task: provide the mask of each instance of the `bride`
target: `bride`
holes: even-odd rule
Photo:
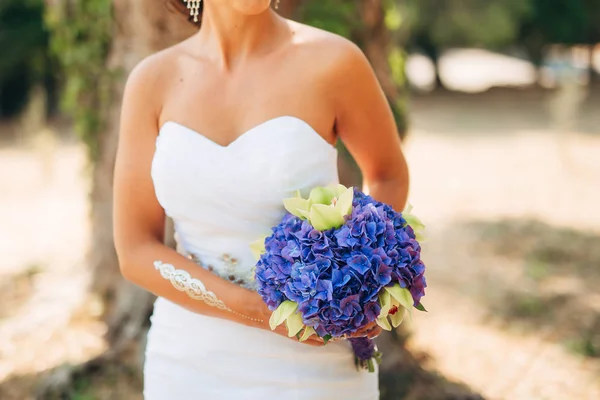
[[[124,94],[114,187],[114,234],[123,277],[157,295],[148,338],[144,374],[144,397],[149,400],[238,399],[366,400],[379,398],[377,374],[357,370],[348,341],[323,342],[315,337],[301,343],[294,337],[288,338],[284,327],[272,332],[267,324],[271,313],[253,288],[252,269],[255,263],[248,244],[269,233],[284,213],[281,199],[317,186],[338,181],[336,141],[340,139],[354,156],[364,176],[366,190],[376,198],[403,210],[407,195],[408,173],[391,111],[367,59],[353,43],[330,33],[281,18],[271,7],[270,0],[172,0],[179,9],[187,11],[199,29],[193,36],[142,61],[129,76]],[[178,250],[164,246],[165,215],[174,219]],[[371,325],[357,335],[377,336],[379,328]]]

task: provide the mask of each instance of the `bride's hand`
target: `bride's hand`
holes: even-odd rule
[[[258,306],[256,313],[259,319],[263,321],[260,327],[266,330],[269,330],[277,334],[288,337],[288,331],[285,323],[281,324],[273,331],[269,328],[269,319],[272,313],[262,299],[257,293],[253,293],[256,297]],[[368,337],[372,339],[376,338],[383,330],[374,322],[365,326],[353,334],[344,337],[343,339],[363,337]],[[325,345],[324,340],[316,335],[312,335],[306,340],[300,343],[315,346],[321,346]],[[288,339],[299,342],[299,338],[293,336]]]
[[[285,323],[278,326],[273,332],[282,336],[287,337],[291,340],[305,344],[313,346],[325,346],[324,340],[319,337],[315,335],[310,336],[307,340],[300,342],[298,338],[294,336],[288,337],[288,331]]]
[[[352,338],[367,337],[371,339],[373,339],[377,337],[381,334],[382,330],[382,328],[375,322],[373,322],[365,326],[355,333],[348,336],[348,338]]]

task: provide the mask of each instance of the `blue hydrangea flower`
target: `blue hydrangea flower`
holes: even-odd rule
[[[341,227],[321,232],[313,228],[307,221],[287,213],[265,241],[266,252],[262,255],[256,266],[256,278],[258,292],[271,310],[275,310],[283,301],[290,300],[297,303],[305,325],[313,327],[319,336],[331,335],[335,337],[356,332],[363,326],[376,320],[381,310],[378,295],[384,287],[398,283],[411,292],[415,305],[419,304],[426,286],[424,274],[425,266],[420,257],[421,249],[413,231],[401,214],[390,207],[355,189],[352,212]]]

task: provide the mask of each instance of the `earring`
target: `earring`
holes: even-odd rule
[[[275,5],[275,9],[278,9],[279,8],[280,0],[276,0]]]
[[[197,23],[198,21],[199,11],[201,3],[202,0],[185,0],[183,1],[187,4],[187,8],[190,9],[190,16],[193,17],[194,22]]]

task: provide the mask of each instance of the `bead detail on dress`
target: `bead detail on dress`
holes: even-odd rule
[[[230,282],[247,289],[256,291],[256,284],[254,280],[254,276],[253,271],[249,271],[245,276],[241,276],[237,270],[239,264],[239,260],[226,253],[221,256],[219,260],[223,262],[224,266],[222,271],[209,264],[207,265],[201,261],[200,257],[195,254],[187,253],[187,258],[189,259],[203,268]]]

